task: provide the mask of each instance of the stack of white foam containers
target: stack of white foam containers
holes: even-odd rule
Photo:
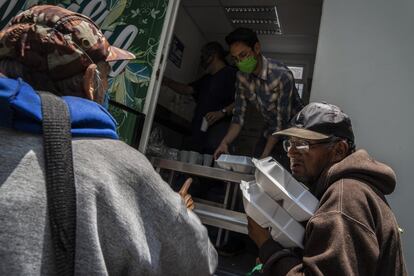
[[[215,161],[218,167],[228,170],[247,174],[251,174],[254,171],[255,167],[250,157],[242,156],[235,155],[221,154],[219,158]]]
[[[246,214],[263,227],[270,227],[272,238],[286,248],[293,247],[299,247],[303,248],[303,238],[305,229],[300,222],[308,220],[314,213],[318,205],[318,201],[303,184],[297,181],[276,161],[271,156],[260,160],[252,159],[256,168],[255,175],[255,181],[247,182],[242,181],[240,185],[243,194],[243,198]]]

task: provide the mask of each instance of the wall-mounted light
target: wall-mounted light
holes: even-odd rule
[[[234,27],[247,27],[253,29],[257,34],[264,35],[278,35],[282,34],[282,32],[276,6],[272,6],[238,7],[233,6],[231,7],[224,7],[227,16]]]

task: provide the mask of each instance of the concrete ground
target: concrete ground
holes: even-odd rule
[[[237,237],[239,242],[243,244],[244,248],[241,252],[233,256],[224,256],[220,254],[220,249],[218,249],[219,255],[219,261],[217,270],[215,275],[220,276],[247,275],[246,274],[251,271],[256,264],[256,258],[258,255],[257,249],[255,244],[251,241],[247,235],[241,235]]]

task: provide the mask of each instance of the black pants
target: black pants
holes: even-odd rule
[[[213,154],[220,144],[225,136],[229,128],[230,124],[230,120],[222,120],[217,122],[208,128],[206,132],[199,131],[199,127],[192,129],[192,134],[189,146],[185,147],[185,148],[199,152],[209,154]]]

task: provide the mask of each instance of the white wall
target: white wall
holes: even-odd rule
[[[198,72],[201,48],[206,42],[204,37],[194,23],[184,8],[180,6],[175,24],[174,33],[184,46],[183,57],[180,69],[168,59],[164,75],[169,77],[174,80],[184,83],[188,83],[195,80],[198,76]],[[190,96],[182,96],[165,87],[161,87],[158,103],[171,110],[187,120],[191,120],[195,105]]]
[[[398,181],[396,191],[388,198],[400,225],[406,232],[402,235],[406,262],[409,271],[414,272],[414,229],[413,208],[414,184],[412,178],[414,169],[414,92],[413,86],[414,78],[414,6],[413,0],[346,0],[330,0],[324,2],[313,81],[311,100],[316,101],[325,100],[338,105],[352,117],[358,147],[367,149],[372,156],[392,166],[396,172]]]
[[[305,67],[305,70],[303,76],[304,79],[307,79],[308,77],[312,77],[315,60],[315,55],[313,54],[291,54],[276,52],[272,52],[268,53],[267,52],[263,53],[266,57],[270,57],[283,62],[284,63],[288,65],[300,65]]]
[[[206,42],[204,37],[184,8],[180,5],[178,12],[174,30],[174,33],[184,45],[184,53],[181,68],[176,67],[172,62],[168,60],[166,69],[165,74],[172,77],[178,81],[186,82],[190,82],[194,80],[197,76],[200,57],[200,51],[202,47]]]

